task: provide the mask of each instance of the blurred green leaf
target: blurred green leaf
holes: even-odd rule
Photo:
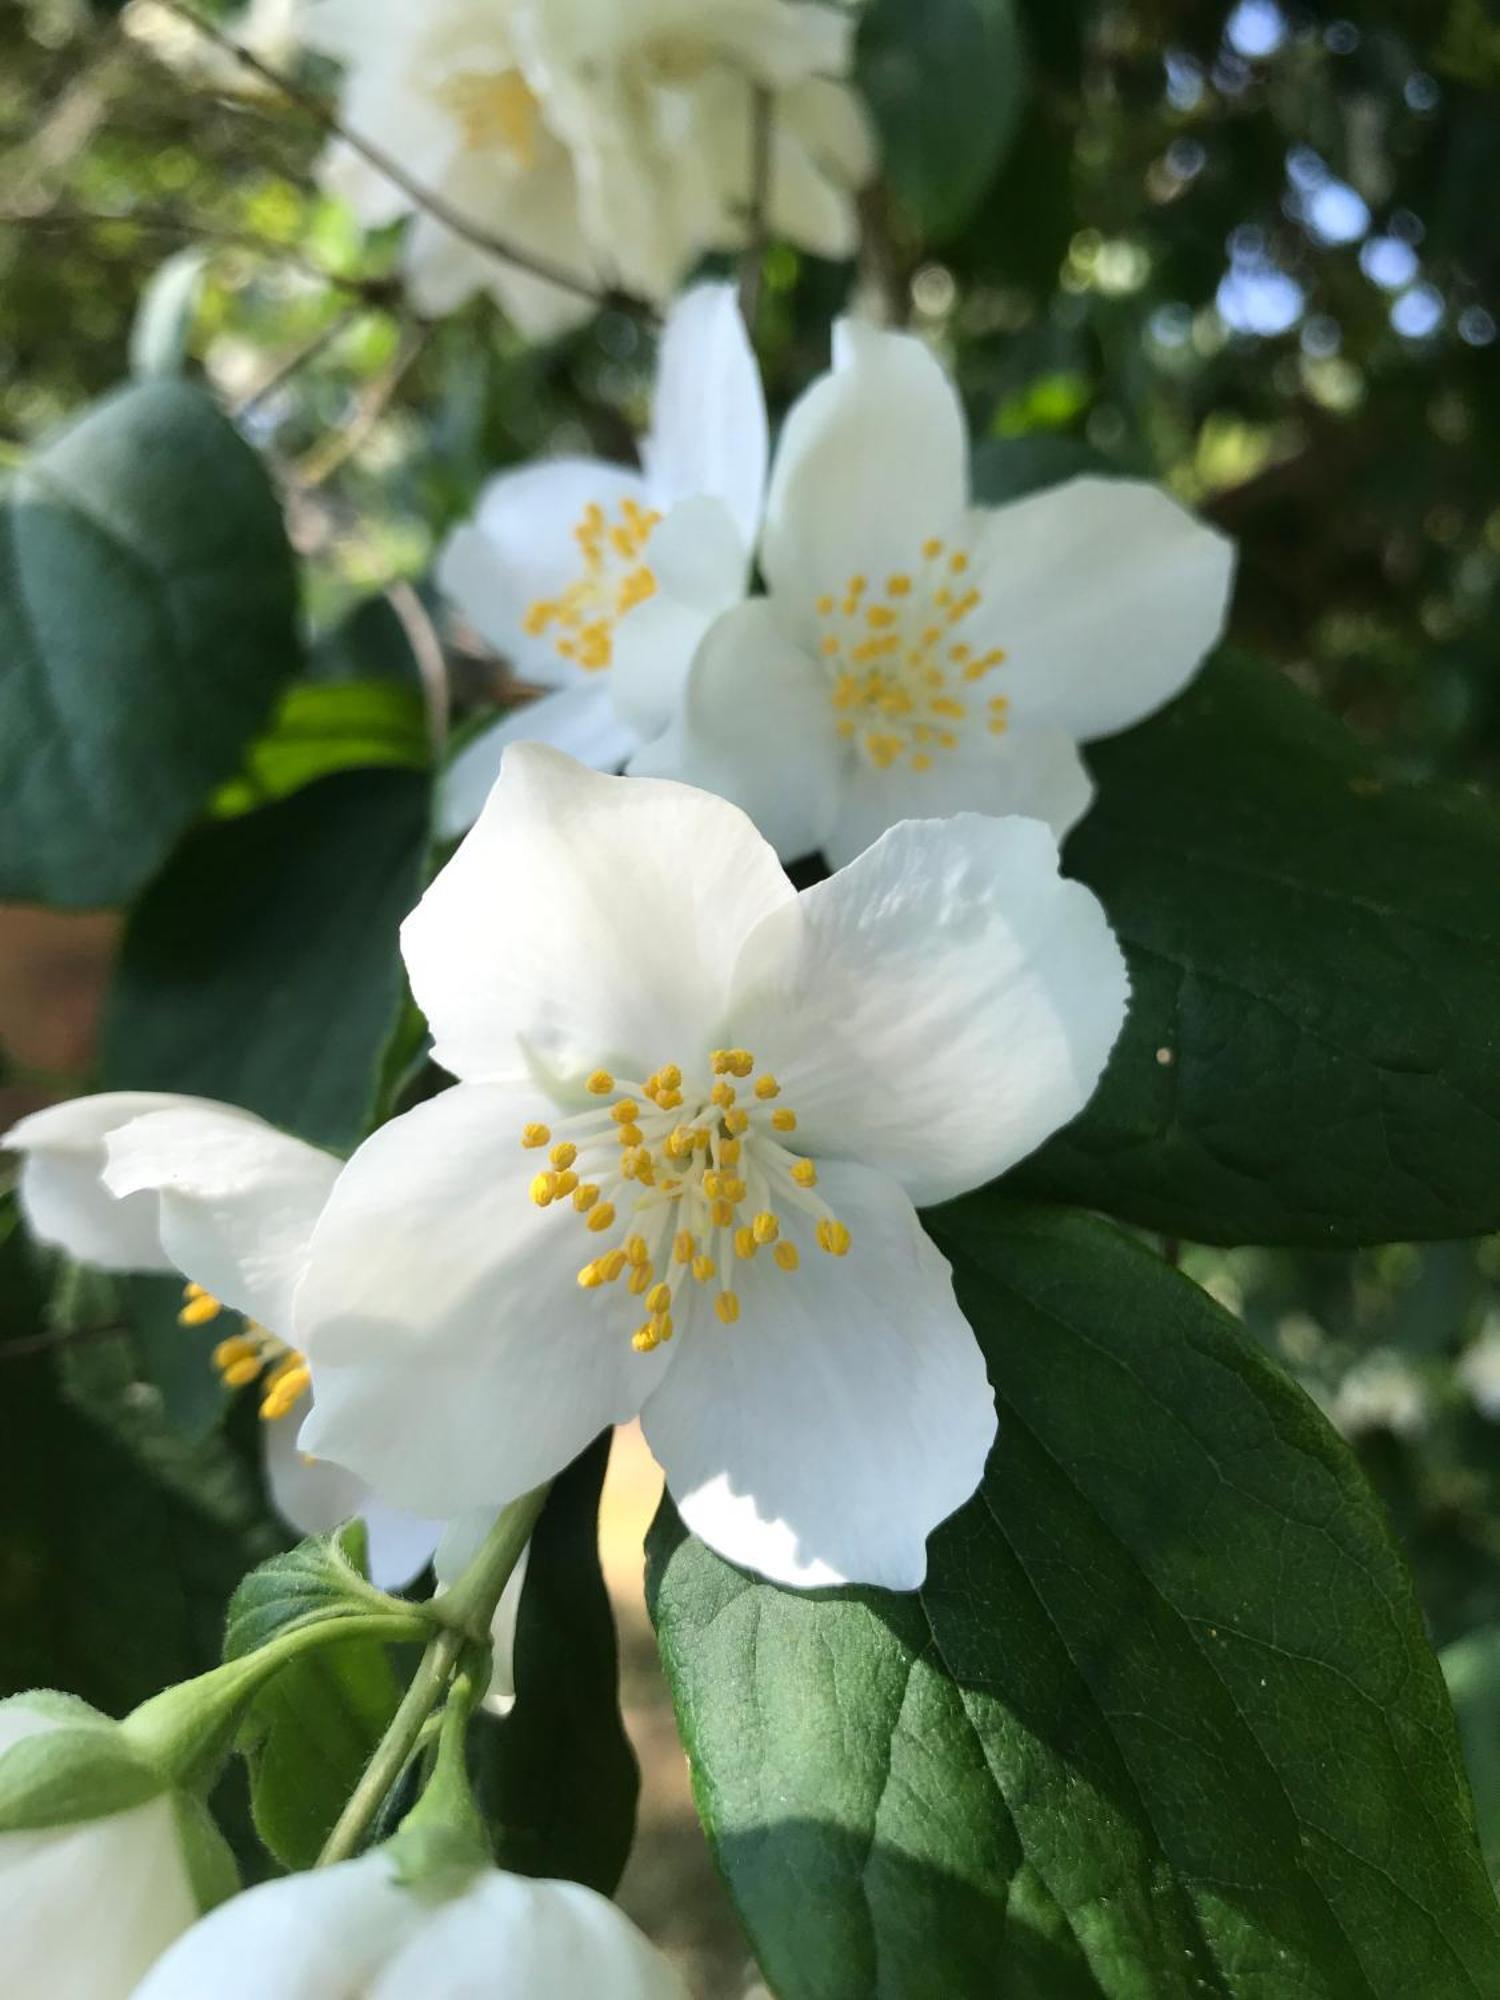
[[[157,270],[142,296],[130,337],[130,363],[132,375],[142,380],[160,376],[174,377],[184,373],[196,309],[209,257],[206,247],[192,246],[172,255]]]
[[[277,686],[297,664],[296,582],[276,500],[258,460],[204,393],[181,382],[158,380],[119,391],[60,434],[9,477],[0,514],[0,894],[75,906],[125,901],[151,876],[264,718]]]
[[[103,1032],[106,1087],[184,1091],[236,1102],[317,1144],[345,1148],[361,1137],[372,1108],[384,1046],[399,1017],[404,988],[398,945],[399,924],[420,896],[428,842],[429,787],[412,771],[360,771],[330,776],[261,811],[203,828],[187,841],[135,912],[127,933]]]
[[[1087,751],[1100,796],[1066,846],[1067,869],[1097,891],[1129,956],[1133,992],[1125,1029],[1089,1109],[1020,1170],[1020,1185],[1202,1243],[1356,1244],[1476,1235],[1500,1227],[1500,895],[1500,817],[1469,794],[1384,781],[1349,734],[1262,664],[1221,654],[1178,702],[1133,731]]]
[[[605,1435],[557,1480],[534,1533],[520,1605],[515,1646],[516,1707],[505,1718],[481,1717],[473,1743],[475,1788],[501,1866],[520,1873],[577,1880],[611,1895],[624,1869],[634,1835],[638,1772],[619,1709],[617,1649],[612,1610],[599,1563],[597,1518],[610,1441]]]
[[[250,747],[242,774],[220,790],[213,805],[216,816],[231,817],[285,797],[320,778],[348,769],[383,767],[424,771],[431,761],[424,706],[419,690],[389,678],[332,682],[302,681],[285,690],[269,731]]]
[[[1051,1211],[1002,1212],[971,1200],[931,1218],[996,1386],[1001,1430],[979,1495],[932,1538],[929,1577],[919,1593],[781,1591],[735,1570],[690,1539],[666,1506],[649,1539],[648,1593],[704,1820],[771,1987],[786,2000],[861,2000],[873,1991],[1050,2000],[1196,2000],[1196,1995],[1453,2000],[1495,1992],[1500,1916],[1485,1876],[1447,1697],[1400,1556],[1349,1452],[1310,1403],[1205,1294],[1106,1223]]]
[[[857,72],[879,131],[884,176],[924,236],[938,240],[960,229],[983,197],[1019,127],[1027,85],[1024,43],[1013,0],[869,0],[860,17]]]

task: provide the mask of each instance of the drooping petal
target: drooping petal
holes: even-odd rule
[[[148,1194],[159,1197],[161,1244],[175,1267],[221,1302],[283,1337],[292,1323],[292,1295],[300,1278],[314,1224],[340,1171],[340,1160],[242,1113],[214,1107],[158,1111],[115,1130],[108,1139],[103,1182],[118,1197]]]
[[[524,1548],[502,1592],[490,1629],[492,1653],[491,1678],[483,1701],[489,1713],[509,1714],[516,1698],[515,1647],[521,1602],[530,1558],[530,1543]],[[441,1588],[451,1588],[480,1550],[497,1517],[494,1509],[483,1509],[459,1517],[445,1526],[434,1555],[435,1574]]]
[[[957,395],[936,359],[919,339],[845,320],[834,329],[834,370],[814,383],[793,407],[781,432],[768,497],[761,561],[771,588],[799,636],[812,637],[819,594],[840,592],[856,574],[874,580],[911,568],[927,538],[949,536],[963,513],[967,498],[966,427]]]
[[[1223,633],[1235,568],[1235,545],[1151,483],[1083,476],[984,515],[974,574],[984,599],[983,628],[976,642],[1003,645],[1008,657],[993,686],[1011,699],[1012,716],[1027,726],[1051,725],[1084,742],[1116,732],[1145,717],[1181,690]]]
[[[627,469],[588,459],[556,459],[497,476],[484,490],[473,522],[457,529],[444,546],[437,572],[439,586],[488,643],[507,656],[521,676],[542,685],[575,685],[596,678],[560,655],[551,636],[526,631],[527,613],[534,604],[556,600],[581,574],[584,562],[574,532],[591,503],[612,510],[626,500],[644,501],[645,487],[639,475]]]
[[[366,1523],[370,1577],[380,1589],[399,1590],[411,1584],[432,1560],[441,1524],[390,1507],[376,1498],[362,1480],[329,1461],[313,1458],[302,1451],[298,1436],[306,1405],[277,1420],[263,1424],[264,1464],[270,1496],[278,1514],[303,1535],[323,1534],[359,1516]]]
[[[660,346],[651,433],[641,447],[648,483],[658,507],[697,495],[711,496],[724,502],[739,533],[742,571],[758,535],[769,453],[767,412],[758,368],[733,285],[704,283],[685,294],[669,313]],[[653,544],[653,563],[659,568],[658,544]]]
[[[157,1200],[151,1191],[119,1200],[102,1181],[106,1143],[112,1132],[150,1113],[171,1110],[218,1110],[231,1117],[249,1118],[248,1114],[198,1098],[151,1092],[112,1092],[81,1097],[28,1116],[0,1138],[0,1148],[22,1154],[19,1199],[27,1224],[38,1240],[62,1249],[75,1260],[114,1272],[169,1272],[176,1266],[161,1244]]]
[[[714,617],[742,600],[747,580],[749,549],[722,502],[704,495],[678,503],[653,536],[649,550],[657,593],[623,617],[616,628],[609,681],[614,706],[644,739],[655,735],[666,727],[678,705],[697,646]]]
[[[439,781],[436,813],[437,831],[442,838],[456,838],[472,827],[497,779],[505,748],[517,741],[539,741],[553,746],[594,769],[617,770],[641,741],[638,732],[620,718],[603,678],[594,675],[578,686],[559,689],[513,711],[466,745]]]
[[[909,1590],[924,1580],[927,1534],[975,1492],[997,1426],[979,1346],[954,1299],[948,1265],[921,1229],[908,1198],[887,1175],[836,1161],[821,1173],[819,1192],[852,1235],[849,1253],[836,1259],[819,1251],[797,1215],[783,1218],[783,1234],[801,1250],[801,1268],[788,1275],[762,1254],[737,1283],[744,1304],[738,1325],[696,1325],[643,1413],[644,1434],[666,1472],[669,1491],[689,1527],[720,1554],[780,1582],[800,1587],[855,1582]]]
[[[840,873],[804,892],[795,910],[774,913],[750,940],[737,967],[732,1018],[736,1040],[779,1077],[798,1118],[797,1145],[809,1155],[855,1157],[896,1177],[918,1207],[939,1202],[988,1181],[1024,1157],[1086,1105],[1124,1019],[1128,987],[1123,959],[1104,912],[1089,889],[1060,877],[1055,838],[1037,821],[964,815],[945,821],[910,821],[891,829]]]
[[[666,734],[644,746],[630,764],[631,774],[673,777],[731,800],[745,810],[783,859],[794,859],[821,847],[835,822],[847,754],[836,732],[827,675],[785,631],[771,600],[755,598],[726,613],[709,628],[695,656],[683,706]]]
[[[540,1156],[520,1145],[521,1128],[550,1114],[536,1092],[463,1084],[381,1128],[353,1155],[320,1219],[297,1304],[296,1341],[313,1365],[315,1402],[300,1439],[304,1449],[351,1467],[389,1500],[431,1517],[448,1518],[474,1508],[498,1508],[562,1469],[606,1426],[635,1415],[669,1354],[640,1356],[576,1279],[595,1241],[566,1201],[547,1211],[534,1205],[528,1190]]]
[[[836,820],[823,846],[831,865],[842,868],[889,828],[905,820],[978,812],[998,817],[1012,814],[1045,822],[1060,842],[1089,809],[1094,788],[1073,739],[1059,730],[1045,728],[1011,732],[935,758],[930,769],[920,772],[901,762],[882,772],[862,759],[851,759]]]
[[[739,946],[762,916],[794,896],[771,851],[737,809],[684,787],[600,776],[545,746],[523,742],[506,750],[500,777],[475,827],[402,928],[403,948],[416,997],[434,1031],[436,1061],[465,1080],[577,1079],[601,1064],[638,1079],[666,1060],[686,1065],[714,1047]]]

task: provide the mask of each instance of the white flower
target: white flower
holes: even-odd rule
[[[605,1426],[638,1414],[688,1525],[723,1553],[788,1583],[920,1583],[928,1531],[974,1492],[996,1424],[981,1355],[913,1205],[940,1202],[1000,1174],[1085,1105],[1122,1021],[1126,987],[1120,952],[1090,892],[1058,878],[1056,842],[1041,824],[967,817],[898,827],[847,871],[799,896],[742,813],[680,785],[597,776],[545,747],[513,745],[482,818],[404,927],[402,948],[441,1063],[462,1082],[374,1134],[345,1168],[315,1231],[295,1328],[314,1368],[318,1399],[305,1438],[421,1512],[501,1505],[555,1473]]]
[[[1467,1390],[1480,1414],[1491,1420],[1500,1420],[1500,1315],[1489,1315],[1476,1340],[1464,1350],[1456,1365],[1457,1378]]]
[[[822,847],[837,866],[901,819],[970,810],[1035,815],[1062,837],[1088,807],[1092,789],[1076,746],[1136,723],[1183,688],[1221,632],[1233,572],[1233,546],[1148,483],[1087,477],[995,509],[970,505],[965,418],[953,387],[921,341],[846,321],[835,328],[834,367],[795,404],[781,434],[768,496],[761,559],[770,594],[724,614],[702,639],[674,727],[635,758],[631,770],[698,783],[742,804],[787,859]],[[641,611],[632,655],[617,668],[617,701],[627,702],[641,661],[660,677],[677,671],[673,642],[686,627],[666,589]]]
[[[313,1225],[342,1164],[337,1158],[280,1132],[235,1106],[161,1093],[106,1093],[65,1102],[24,1119],[0,1140],[0,1145],[22,1155],[19,1200],[33,1234],[76,1259],[115,1272],[180,1272],[192,1281],[183,1316],[188,1325],[209,1325],[226,1309],[245,1315],[246,1326],[218,1342],[214,1358],[233,1387],[261,1378],[268,1485],[279,1513],[302,1533],[324,1532],[359,1513],[367,1525],[372,1576],[385,1588],[408,1583],[433,1555],[438,1526],[386,1505],[338,1465],[309,1461],[297,1447],[297,1430],[308,1401],[308,1370],[284,1340]]]
[[[135,2000],[326,2000],[333,1994],[359,1994],[362,2000],[562,2000],[569,1995],[601,2000],[686,2000],[684,1989],[667,1962],[616,1907],[597,1893],[575,1883],[529,1879],[494,1869],[477,1870],[458,1893],[442,1898],[426,1886],[402,1886],[393,1857],[378,1850],[359,1859],[261,1885],[223,1904],[180,1939],[136,1990]]]
[[[198,1919],[199,1911],[172,1794],[165,1792],[120,1812],[41,1828],[0,1832],[0,1990],[17,2000],[35,1996],[67,1996],[69,2000],[126,2000],[158,1955]],[[13,1747],[82,1719],[102,1720],[64,1696],[21,1696],[0,1704],[0,1767]]]
[[[546,741],[597,767],[619,766],[640,742],[667,727],[697,638],[715,614],[743,597],[760,524],[768,457],[767,420],[759,373],[732,286],[712,284],[695,288],[673,307],[662,336],[650,431],[642,446],[643,472],[593,460],[559,459],[501,475],[488,484],[474,521],[456,530],[440,557],[439,582],[483,636],[509,658],[523,678],[556,690],[483,734],[456,759],[444,780],[439,809],[440,830],[452,836],[471,826],[494,782],[505,744],[522,738]],[[633,646],[637,612],[661,590],[676,619],[664,641],[660,618],[647,627],[650,655]],[[631,654],[630,700],[619,703],[613,662]],[[676,673],[653,672],[657,657]]]
[[[857,241],[853,193],[873,172],[873,145],[863,111],[843,82],[852,61],[853,19],[825,6],[777,0],[423,0],[305,0],[301,17],[307,42],[347,64],[341,115],[347,129],[395,155],[413,178],[482,228],[599,288],[618,285],[665,303],[705,249],[735,249],[745,241],[755,150],[753,104],[758,88],[773,93],[768,219],[772,230],[823,256],[850,257]],[[404,245],[408,285],[420,311],[441,315],[485,288],[531,333],[553,332],[588,316],[589,301],[479,250],[418,209]],[[414,202],[346,144],[336,143],[324,160],[324,179],[373,228],[414,213]]]

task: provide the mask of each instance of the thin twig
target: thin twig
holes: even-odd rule
[[[417,593],[408,582],[401,580],[387,586],[384,596],[401,624],[421,678],[430,740],[434,756],[440,756],[447,739],[451,714],[450,686],[446,655],[432,620]]]
[[[128,1336],[133,1331],[127,1322],[119,1321],[95,1327],[57,1330],[0,1343],[0,1363],[29,1358],[87,1345],[109,1338]]]
[[[747,328],[753,333],[761,296],[768,239],[768,215],[774,132],[774,101],[771,91],[758,83],[752,87],[751,126],[750,194],[747,240],[741,263],[739,291],[740,310]]]
[[[385,412],[409,369],[414,365],[432,333],[431,325],[420,323],[408,327],[401,348],[385,370],[362,390],[357,409],[346,426],[292,469],[292,477],[299,490],[305,494],[327,483],[363,446]]]
[[[471,246],[595,305],[610,305],[655,320],[654,308],[630,295],[607,290],[567,268],[494,235],[437,192],[416,181],[397,160],[378,144],[342,124],[324,103],[240,43],[185,0],[158,0],[159,5],[183,20],[315,120],[326,133],[340,139],[414,203]]]
[[[243,420],[301,370],[327,349],[363,313],[364,307],[354,306],[342,312],[275,364],[268,376],[233,407],[231,414],[236,421]]]

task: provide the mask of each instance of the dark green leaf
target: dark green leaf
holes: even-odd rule
[[[1019,126],[1026,90],[1025,50],[1013,0],[871,0],[861,14],[857,73],[879,129],[884,176],[923,235],[938,238],[960,229],[985,192]]]
[[[125,389],[86,414],[10,477],[0,505],[0,894],[75,906],[128,900],[155,871],[215,785],[228,776],[298,657],[295,574],[276,501],[259,461],[204,393],[181,382],[162,379]]]
[[[1500,1628],[1490,1626],[1444,1648],[1441,1661],[1457,1717],[1468,1772],[1475,1797],[1481,1841],[1492,1878],[1500,1883]]]
[[[224,1642],[224,1658],[235,1659],[254,1652],[283,1634],[328,1622],[383,1614],[391,1610],[391,1601],[367,1581],[365,1529],[357,1519],[328,1534],[310,1537],[259,1566],[240,1583],[230,1602]]]
[[[505,1719],[481,1718],[473,1748],[475,1788],[501,1866],[520,1873],[577,1880],[610,1895],[623,1872],[634,1832],[638,1771],[620,1716],[616,1632],[598,1557],[597,1514],[610,1443],[604,1436],[557,1480],[533,1536],[515,1640],[516,1708]]]
[[[1100,797],[1066,847],[1067,868],[1097,890],[1129,955],[1133,997],[1125,1030],[1089,1109],[1021,1171],[1026,1192],[1100,1208],[1146,1226],[1205,1242],[1345,1244],[1468,1236],[1500,1228],[1500,818],[1470,795],[1383,782],[1344,729],[1260,664],[1220,655],[1176,704],[1132,732],[1088,751]]]
[[[344,1147],[360,1137],[371,1109],[383,1048],[398,1016],[404,991],[398,949],[398,925],[420,895],[428,832],[428,786],[416,773],[351,771],[322,780],[274,807],[202,829],[187,842],[137,909],[127,935],[105,1026],[104,1065],[108,1087],[181,1090],[236,1102],[316,1143]]]
[[[1205,1294],[1105,1223],[1043,1211],[994,1211],[969,1201],[932,1218],[995,1382],[1001,1430],[980,1494],[934,1537],[923,1591],[786,1593],[742,1575],[687,1538],[668,1509],[652,1532],[648,1589],[704,1819],[772,1987],[782,2000],[852,2000],[876,1993],[1067,2000],[1182,2000],[1209,1993],[1245,2000],[1452,2000],[1499,1991],[1500,1918],[1484,1875],[1447,1698],[1400,1557],[1350,1454],[1312,1405]]]

